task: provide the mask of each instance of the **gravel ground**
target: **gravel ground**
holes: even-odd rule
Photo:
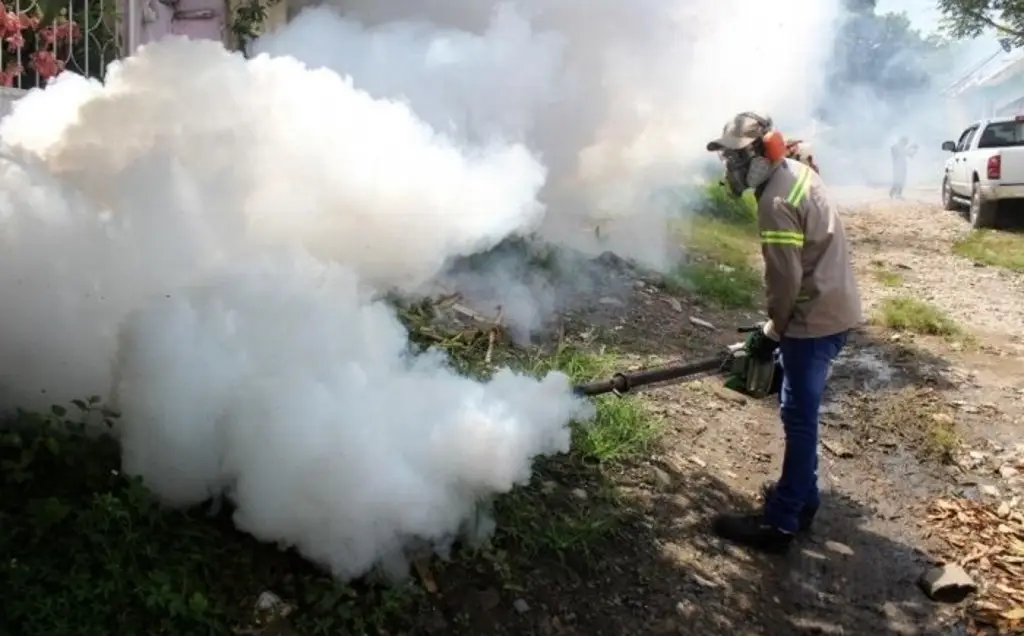
[[[923,521],[926,509],[936,497],[955,495],[978,496],[978,486],[995,486],[1006,500],[1020,491],[1019,479],[1002,477],[993,466],[1024,458],[1019,411],[1024,377],[1019,336],[1024,320],[1024,278],[952,256],[951,243],[967,229],[957,214],[943,211],[925,192],[912,192],[906,201],[891,202],[881,193],[843,193],[842,201],[870,201],[844,205],[843,211],[868,312],[886,295],[901,293],[924,299],[948,312],[978,337],[979,346],[968,349],[937,339],[896,336],[868,326],[859,332],[836,367],[825,411],[821,454],[826,503],[814,533],[786,560],[754,557],[709,537],[706,520],[718,509],[750,505],[762,480],[777,475],[782,446],[775,405],[744,399],[723,391],[715,379],[653,391],[648,397],[673,425],[667,447],[651,458],[648,474],[626,489],[645,506],[645,518],[628,541],[619,545],[574,603],[533,601],[572,614],[573,634],[963,634],[963,607],[942,606],[924,597],[916,580],[932,564],[937,541]],[[725,313],[658,297],[660,292],[641,285],[623,302],[640,316],[619,315],[618,345],[656,359],[677,357],[682,350],[699,356],[735,338],[729,327],[751,321],[748,314]],[[931,421],[955,421],[958,439],[942,458],[931,457]],[[897,289],[879,284],[871,270],[892,267],[904,279]],[[689,316],[699,316],[720,328],[717,332],[690,323]],[[644,325],[659,325],[653,336]]]
[[[967,605],[941,605],[926,598],[916,583],[922,572],[935,565],[942,541],[925,520],[935,498],[959,496],[1005,504],[1011,515],[1022,513],[1021,477],[1006,468],[1024,464],[1021,411],[1024,375],[1020,337],[1024,316],[1023,278],[952,256],[950,248],[967,224],[955,214],[942,211],[928,191],[910,192],[907,201],[889,202],[883,192],[843,190],[837,194],[852,241],[863,294],[869,312],[884,296],[901,293],[929,300],[967,327],[978,341],[970,347],[936,338],[897,335],[869,325],[859,330],[836,365],[823,413],[821,473],[826,499],[813,531],[786,559],[758,557],[714,539],[706,527],[716,511],[755,505],[759,483],[778,474],[782,445],[776,405],[726,392],[714,378],[650,391],[645,397],[670,425],[663,445],[618,478],[619,496],[638,511],[628,527],[586,563],[535,563],[525,583],[513,587],[467,572],[447,571],[439,575],[438,620],[424,622],[423,633],[621,636],[628,634],[773,635],[816,634],[967,634]],[[705,355],[736,339],[733,327],[756,319],[748,313],[718,311],[636,280],[567,322],[602,334],[641,364]],[[899,273],[900,283],[883,285],[874,272],[881,268]],[[444,616],[465,616],[458,629]],[[716,328],[693,323],[694,316]]]

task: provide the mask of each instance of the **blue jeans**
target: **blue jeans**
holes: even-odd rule
[[[821,504],[817,484],[819,411],[830,365],[846,344],[848,331],[824,337],[800,339],[784,337],[779,344],[779,350],[783,372],[780,413],[785,435],[785,450],[781,477],[778,481],[773,495],[765,506],[765,519],[767,523],[786,532],[795,532],[798,527],[798,516],[805,507],[816,508]]]

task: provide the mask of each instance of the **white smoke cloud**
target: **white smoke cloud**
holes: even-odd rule
[[[589,414],[560,373],[539,381],[503,370],[486,384],[459,377],[438,354],[413,355],[393,310],[371,298],[377,289],[417,287],[439,272],[448,258],[488,248],[513,231],[528,231],[544,211],[536,199],[545,169],[523,146],[496,142],[463,146],[436,132],[400,103],[374,99],[331,71],[307,69],[292,58],[244,60],[214,44],[171,39],[147,47],[110,70],[104,85],[69,74],[24,98],[0,127],[8,149],[0,163],[3,248],[0,252],[0,354],[6,362],[0,373],[6,406],[38,407],[92,394],[113,398],[122,413],[123,468],[142,477],[170,505],[188,505],[226,494],[237,505],[236,524],[262,539],[292,545],[344,578],[359,575],[378,562],[395,564],[410,539],[449,541],[482,500],[528,478],[534,456],[568,450],[568,420]]]
[[[0,125],[0,228],[0,343],[2,404],[34,408],[93,394],[112,398],[121,409],[124,468],[143,477],[169,504],[188,505],[222,494],[237,503],[236,524],[262,539],[291,545],[345,577],[358,575],[375,563],[401,564],[401,550],[414,538],[444,542],[470,517],[476,503],[528,477],[532,457],[567,449],[569,419],[589,414],[559,373],[538,381],[504,371],[485,384],[458,377],[437,354],[413,356],[394,313],[372,297],[388,287],[414,291],[431,285],[452,258],[484,251],[508,236],[537,231],[560,244],[587,247],[592,219],[614,219],[605,246],[653,264],[664,264],[665,209],[648,204],[653,188],[682,181],[708,159],[704,144],[736,110],[757,109],[794,122],[810,111],[819,77],[812,72],[826,52],[836,0],[778,0],[753,12],[738,0],[485,3],[355,0],[344,18],[320,9],[256,46],[271,53],[247,61],[213,43],[168,39],[112,66],[103,84],[68,74],[24,98]],[[511,279],[501,286],[518,297],[529,296]]]
[[[547,240],[587,251],[608,249],[655,267],[668,267],[673,252],[665,230],[666,217],[677,212],[651,200],[657,187],[687,182],[709,158],[705,145],[737,111],[756,110],[773,115],[780,124],[798,126],[811,120],[840,11],[838,0],[777,0],[754,11],[742,0],[590,0],[497,2],[345,0],[340,10],[323,6],[305,9],[285,28],[256,42],[253,51],[296,58],[352,77],[356,85],[377,96],[405,100],[422,119],[469,140],[500,138],[522,141],[540,156],[550,171],[542,195],[548,207],[541,233]],[[589,231],[597,220],[607,226],[598,245]]]
[[[122,336],[120,398],[125,420],[124,470],[141,476],[172,504],[192,504],[227,491],[237,506],[235,524],[262,540],[286,542],[343,578],[360,575],[379,562],[400,564],[403,550],[412,539],[449,540],[474,513],[477,503],[529,479],[533,456],[569,450],[568,419],[585,413],[560,373],[538,382],[503,369],[486,385],[457,375],[439,354],[408,356],[405,332],[388,305],[367,302],[351,272],[304,259],[277,261],[240,263],[200,288],[156,302],[129,320]]]
[[[607,250],[663,271],[677,264],[680,250],[667,223],[681,214],[678,198],[659,196],[663,189],[700,183],[711,157],[705,145],[737,111],[757,110],[774,116],[779,125],[806,127],[819,96],[837,22],[839,0],[778,0],[755,12],[738,0],[570,0],[554,3],[537,0],[462,2],[457,0],[383,1],[346,0],[339,8],[321,6],[304,10],[286,27],[257,40],[252,51],[277,56],[293,56],[315,67],[332,68],[375,96],[402,100],[422,119],[464,141],[512,140],[526,144],[549,169],[540,197],[547,209],[537,233],[548,242],[593,255]],[[522,277],[523,266],[505,257],[481,270],[444,279],[481,310],[503,309],[504,320],[519,334],[532,332],[578,295],[579,274],[560,281],[542,273]]]

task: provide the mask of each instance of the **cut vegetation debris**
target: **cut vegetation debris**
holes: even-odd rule
[[[955,242],[952,249],[954,254],[984,265],[1004,268],[1016,272],[1024,272],[1024,234],[1004,231],[984,230],[978,230],[972,232],[963,238]]]
[[[898,331],[926,335],[940,336],[950,338],[962,335],[962,330],[958,324],[942,310],[922,300],[909,296],[898,296],[883,299],[876,311],[875,322],[885,327]]]
[[[927,524],[932,535],[942,540],[946,547],[939,554],[946,562],[959,564],[979,583],[980,589],[966,609],[973,634],[1024,634],[1024,516],[1018,507],[1019,502],[990,505],[963,499],[941,499],[933,503],[928,511]]]
[[[214,514],[204,510],[173,512],[163,509],[141,483],[119,474],[119,452],[113,440],[86,434],[81,422],[103,412],[98,398],[45,415],[21,414],[0,436],[0,497],[6,503],[0,514],[0,582],[8,593],[0,619],[0,632],[30,636],[53,634],[105,635],[114,633],[168,635],[258,633],[268,621],[265,598],[276,598],[289,616],[268,622],[290,624],[300,635],[402,632],[420,624],[434,611],[430,593],[485,576],[501,589],[523,587],[538,558],[585,567],[603,541],[611,538],[631,513],[609,478],[647,450],[658,434],[659,424],[636,400],[611,396],[596,400],[598,414],[592,421],[574,424],[571,453],[538,461],[532,482],[492,502],[498,529],[489,545],[457,551],[451,563],[416,561],[421,586],[378,587],[367,582],[339,584],[291,552],[281,552],[233,529],[228,508]],[[614,356],[605,352],[589,353],[563,342],[550,351],[515,347],[505,338],[499,315],[483,316],[453,298],[400,304],[400,314],[417,344],[445,349],[457,367],[471,376],[485,377],[502,364],[536,373],[559,368],[579,383],[605,376],[616,364]]]
[[[911,387],[892,392],[875,391],[850,395],[849,399],[856,409],[858,420],[870,423],[871,437],[888,446],[898,446],[911,449],[922,459],[946,462],[951,460],[953,454],[960,445],[960,438],[957,432],[955,418],[941,398],[940,393],[930,388]]]

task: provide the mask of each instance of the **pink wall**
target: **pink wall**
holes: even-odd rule
[[[185,36],[196,39],[212,39],[225,42],[227,5],[226,0],[134,0],[138,3],[135,18],[139,44],[155,41],[169,34]],[[130,13],[128,9],[130,0],[120,0],[122,4],[122,14],[127,20]]]

